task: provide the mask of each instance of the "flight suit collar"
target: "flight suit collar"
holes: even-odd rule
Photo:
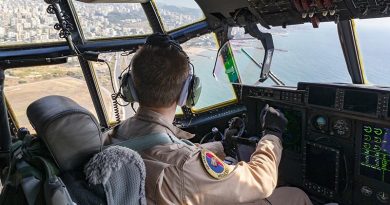
[[[153,111],[149,109],[140,107],[134,117],[135,118],[139,120],[157,124],[162,126],[166,128],[172,132],[177,138],[182,139],[190,139],[194,137],[194,134],[189,133],[176,127],[171,123],[167,122],[167,121],[160,113]]]

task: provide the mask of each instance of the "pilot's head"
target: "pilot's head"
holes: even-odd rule
[[[184,84],[185,84],[190,72],[189,62],[188,57],[181,47],[180,44],[167,35],[161,34],[152,34],[147,40],[144,46],[137,51],[132,61],[132,74],[134,82],[134,86],[141,106],[153,107],[157,108],[162,107],[167,107],[176,106],[179,100]]]

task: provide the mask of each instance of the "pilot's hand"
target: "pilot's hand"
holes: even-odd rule
[[[224,153],[225,151],[226,156],[229,156],[234,158],[236,155],[236,147],[234,143],[233,136],[237,133],[237,129],[231,129],[227,128],[225,131],[222,141],[222,144],[224,148]]]
[[[287,120],[282,112],[272,107],[271,107],[267,104],[263,109],[260,115],[261,125],[264,132],[264,134],[271,134],[277,136],[281,141],[283,132],[285,129],[288,122],[288,120]]]
[[[225,154],[228,156],[235,158],[237,154],[236,151],[237,148],[233,138],[236,137],[241,137],[245,128],[244,122],[241,118],[237,117],[233,117],[229,122],[229,127],[226,129],[225,130],[222,141],[222,144],[224,148]]]

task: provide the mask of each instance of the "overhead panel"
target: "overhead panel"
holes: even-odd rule
[[[275,0],[271,1],[267,0],[238,0],[234,1],[214,0],[196,0],[205,13],[209,20],[211,25],[218,26],[219,23],[226,22],[231,25],[241,25],[245,22],[240,22],[240,18],[244,16],[246,22],[255,22],[259,23],[265,27],[272,26],[285,26],[295,24],[301,24],[307,22],[311,22],[314,27],[318,27],[321,22],[326,22],[333,21],[337,23],[342,20],[348,20],[352,18],[374,18],[390,16],[390,0],[302,0]]]

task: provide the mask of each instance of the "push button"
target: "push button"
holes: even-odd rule
[[[366,186],[362,186],[361,188],[361,192],[363,196],[370,197],[372,195],[373,191],[370,187]]]

